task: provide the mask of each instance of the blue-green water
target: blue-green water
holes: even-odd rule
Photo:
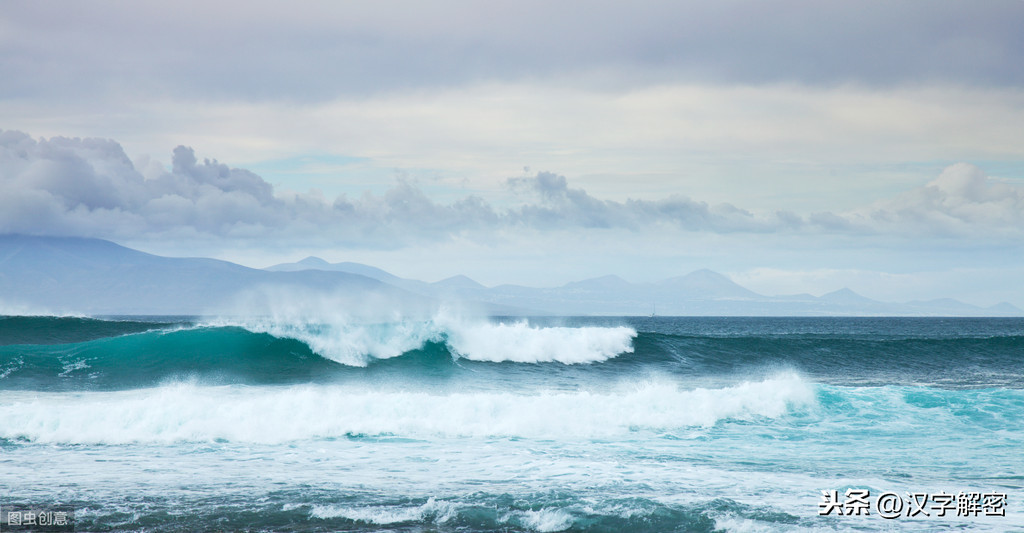
[[[367,323],[348,320],[0,317],[0,505],[73,506],[79,531],[617,531],[1024,530],[1024,319],[796,318],[647,318],[477,319],[438,317]],[[918,516],[884,520],[873,507],[869,516],[818,516],[823,490],[887,492],[1006,493],[1005,516]]]

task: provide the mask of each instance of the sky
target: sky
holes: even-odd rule
[[[951,297],[981,306],[1006,301],[1024,308],[1024,14],[1024,1],[887,1],[393,2],[219,2],[70,2],[12,0],[0,14],[0,232],[98,237],[162,255],[219,257],[258,268],[315,254],[328,260],[365,262],[406,277],[431,281],[462,273],[490,286],[506,282],[545,287],[612,273],[635,282],[658,280],[709,267],[762,294],[824,293],[845,287],[881,301],[903,301]]]

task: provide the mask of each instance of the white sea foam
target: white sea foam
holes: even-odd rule
[[[0,379],[6,378],[9,375],[15,371],[18,370],[24,366],[24,357],[16,357],[10,360],[10,364],[6,367],[0,368]]]
[[[566,530],[572,526],[574,520],[571,514],[561,509],[541,509],[539,510],[515,511],[501,518],[501,522],[516,524],[541,533],[552,533]]]
[[[297,317],[283,320],[278,317],[256,317],[244,319],[220,319],[209,321],[204,325],[215,326],[238,326],[256,333],[266,333],[279,338],[290,338],[303,342],[314,352],[324,357],[349,366],[365,366],[374,359],[389,359],[421,347],[428,341],[441,341],[440,331],[432,323],[406,321],[387,323],[370,323],[343,319],[326,322],[317,319]]]
[[[586,363],[603,361],[620,354],[633,352],[632,340],[636,335],[635,329],[623,327],[533,327],[525,320],[509,324],[471,323],[450,322],[446,323],[447,345],[460,356],[472,360],[499,362],[504,361],[531,363],[539,362]]]
[[[285,387],[204,386],[181,384],[129,391],[60,393],[8,392],[0,401],[0,438],[25,438],[36,442],[118,444],[123,443],[196,441],[275,442],[351,436],[398,436],[414,438],[467,437],[601,438],[638,431],[668,432],[679,428],[710,426],[724,419],[749,419],[781,416],[793,408],[814,403],[812,387],[793,374],[719,389],[682,389],[670,381],[636,382],[612,391],[541,391],[529,394],[505,392],[451,392],[444,394],[402,390],[369,390],[366,386],[308,385]]]
[[[266,312],[248,317],[222,317],[203,323],[208,326],[238,326],[257,333],[265,333],[281,338],[293,338],[306,344],[317,354],[346,365],[365,366],[375,359],[393,358],[432,342],[444,342],[457,357],[480,361],[499,362],[507,361],[524,363],[557,362],[572,364],[599,362],[633,350],[632,340],[638,333],[631,327],[537,327],[524,320],[509,322],[496,322],[483,318],[465,318],[445,309],[436,310],[431,315],[391,313],[364,313],[330,305],[324,299],[312,299],[304,303],[275,301],[272,305],[261,307]]]
[[[324,519],[340,517],[355,521],[380,525],[387,525],[408,522],[427,520],[437,524],[442,524],[452,519],[457,514],[457,507],[452,503],[445,501],[438,501],[432,497],[422,505],[410,507],[404,506],[356,506],[314,505],[310,511],[310,515],[316,518]]]
[[[62,372],[57,376],[64,377],[75,371],[90,368],[90,366],[86,360],[77,360],[75,361],[70,361],[62,363]]]

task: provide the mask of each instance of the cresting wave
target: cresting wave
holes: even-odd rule
[[[304,343],[320,356],[348,366],[365,366],[374,360],[394,358],[432,342],[445,344],[454,356],[477,361],[531,363],[554,362],[573,364],[600,362],[624,353],[633,353],[632,339],[638,334],[635,329],[627,327],[539,327],[530,325],[527,320],[493,323],[489,321],[460,319],[440,313],[427,320],[402,319],[386,322],[369,322],[341,316],[326,320],[322,317],[308,318],[300,316],[233,319],[225,318],[204,322],[205,326],[218,327],[235,326],[257,333],[265,333],[278,338],[294,339]]]
[[[346,294],[321,294],[267,287],[239,296],[234,308],[221,309],[220,318],[203,323],[212,326],[236,326],[250,331],[303,342],[320,356],[348,366],[366,366],[375,360],[394,358],[431,343],[445,344],[453,356],[477,361],[534,363],[553,362],[571,364],[599,362],[633,350],[632,340],[638,333],[631,327],[536,327],[524,319],[497,322],[463,308],[460,304],[432,304],[395,298],[386,294],[375,294],[357,300]]]
[[[716,389],[683,389],[668,380],[632,382],[609,391],[540,391],[528,394],[498,391],[433,393],[428,391],[378,390],[362,385],[302,385],[285,387],[207,386],[180,384],[128,391],[73,393],[8,392],[0,405],[0,438],[48,443],[102,444],[195,442],[215,441],[273,443],[322,438],[393,436],[412,438],[471,437],[602,438],[642,431],[662,432],[697,426],[711,426],[724,419],[751,419],[782,416],[792,409],[815,403],[814,388],[793,374]]]
[[[428,320],[399,319],[392,322],[372,322],[338,318],[333,321],[273,318],[221,319],[199,322],[141,322],[86,319],[27,318],[5,319],[10,327],[0,330],[0,389],[41,390],[93,390],[150,387],[171,381],[198,380],[208,384],[244,383],[269,384],[323,382],[350,376],[347,372],[373,363],[398,358],[399,371],[410,375],[425,366],[441,371],[459,359],[483,362],[546,363],[579,364],[599,362],[633,351],[634,329],[626,327],[537,327],[525,321],[495,322],[436,316]]]

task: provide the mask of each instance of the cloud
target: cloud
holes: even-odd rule
[[[252,172],[230,167],[215,160],[198,161],[192,149],[182,146],[174,149],[171,168],[146,176],[135,168],[119,144],[111,140],[58,138],[35,140],[21,132],[0,131],[0,232],[127,238],[166,236],[187,237],[297,239],[301,241],[380,243],[393,247],[413,238],[443,239],[455,233],[494,226],[501,218],[480,198],[469,196],[447,205],[436,203],[411,184],[403,181],[380,197],[369,194],[355,200],[342,196],[331,202],[316,194],[275,193],[273,186]]]
[[[435,200],[412,182],[404,179],[381,195],[366,193],[356,199],[343,194],[332,201],[317,193],[275,192],[274,187],[254,173],[207,159],[199,161],[190,147],[175,147],[170,170],[149,164],[143,172],[136,168],[119,144],[111,140],[67,138],[34,139],[19,131],[0,132],[0,232],[89,236],[119,239],[160,238],[247,239],[287,246],[316,244],[347,245],[371,248],[400,248],[413,243],[459,239],[487,241],[507,232],[598,232],[611,229],[649,236],[660,232],[747,233],[922,236],[999,236],[1018,239],[1024,226],[1024,188],[990,179],[978,168],[964,163],[951,166],[932,182],[897,196],[848,213],[821,212],[806,216],[787,211],[751,211],[727,203],[711,204],[674,193],[655,200],[627,199],[622,201],[599,199],[581,188],[573,188],[564,176],[548,172],[505,180],[513,201],[501,210],[479,196],[469,195],[444,204]]]
[[[848,225],[870,226],[880,231],[947,236],[980,236],[979,228],[990,235],[1020,237],[1024,226],[1024,187],[990,178],[979,167],[966,163],[958,163],[948,167],[935,179],[924,185],[849,214],[846,219]]]
[[[713,206],[677,195],[655,201],[629,199],[623,202],[597,199],[582,189],[570,187],[566,177],[543,171],[532,177],[507,180],[510,188],[519,195],[517,205],[500,211],[478,196],[466,196],[450,203],[438,203],[411,182],[401,180],[382,195],[365,194],[357,199],[342,195],[331,201],[315,194],[275,193],[273,186],[252,172],[230,167],[215,160],[198,161],[191,147],[175,147],[170,170],[162,169],[147,176],[137,170],[119,144],[111,140],[57,138],[36,140],[23,133],[10,131],[0,134],[0,208],[0,231],[36,234],[52,234],[128,238],[157,235],[292,239],[397,246],[414,239],[442,240],[461,235],[477,235],[519,228],[537,230],[624,228],[641,232],[656,226],[693,231],[772,231],[780,225],[781,217],[761,217],[728,204]]]
[[[196,233],[227,235],[246,226],[274,227],[283,222],[282,210],[287,204],[273,196],[273,188],[256,175],[244,170],[232,169],[215,161],[197,163],[191,149],[180,147],[175,150],[173,169],[148,180],[136,169],[119,144],[111,140],[55,138],[36,141],[24,133],[7,131],[0,133],[0,189],[3,193],[0,203],[0,230],[11,232],[119,237],[150,233],[181,231],[186,228]]]
[[[296,189],[320,188],[332,196],[353,190],[349,185],[392,175],[393,170],[435,172],[471,179],[476,190],[492,190],[522,166],[558,171],[574,180],[602,175],[606,181],[588,184],[587,190],[602,197],[646,196],[656,191],[678,191],[694,198],[752,207],[769,195],[781,210],[829,209],[818,200],[841,196],[848,207],[877,200],[877,190],[890,189],[895,178],[912,187],[922,176],[906,162],[967,161],[1022,161],[1024,152],[1024,89],[990,89],[929,85],[882,89],[853,86],[665,84],[623,91],[575,85],[567,76],[514,84],[495,83],[387,93],[310,105],[235,101],[229,103],[127,95],[115,104],[91,101],[82,106],[66,100],[0,100],[4,126],[46,136],[106,137],[121,140],[134,159],[144,153],[167,161],[166,150],[187,142],[203,152],[259,173],[271,183],[292,183]],[[330,163],[330,172],[295,172],[274,163],[314,154],[359,157],[359,162]]]
[[[727,203],[712,206],[677,194],[657,201],[629,199],[623,202],[597,199],[582,189],[569,188],[566,177],[546,172],[540,172],[533,178],[510,178],[507,183],[514,189],[532,190],[539,195],[541,203],[528,204],[508,213],[508,218],[515,223],[540,228],[575,227],[590,228],[625,228],[637,231],[646,231],[658,227],[696,231],[709,231],[723,233],[739,231],[762,232],[774,231],[788,225],[801,223],[800,218],[790,214],[772,214],[762,217]]]
[[[718,2],[675,2],[652,0],[637,3],[565,1],[553,6],[549,2],[531,1],[477,3],[464,1],[343,3],[307,0],[296,10],[282,10],[277,2],[248,2],[244,11],[230,3],[189,0],[167,5],[106,1],[67,5],[58,10],[44,3],[14,3],[0,13],[0,76],[7,81],[0,93],[6,99],[34,95],[91,100],[102,94],[112,98],[135,91],[164,91],[190,99],[324,101],[340,96],[478,82],[482,80],[519,80],[561,74],[603,73],[604,83],[629,84],[682,80],[732,83],[887,84],[936,80],[1016,87],[1024,83],[1021,28],[1024,12],[1018,0],[998,0],[980,3],[939,0],[925,6],[874,0],[853,3],[737,0]]]

